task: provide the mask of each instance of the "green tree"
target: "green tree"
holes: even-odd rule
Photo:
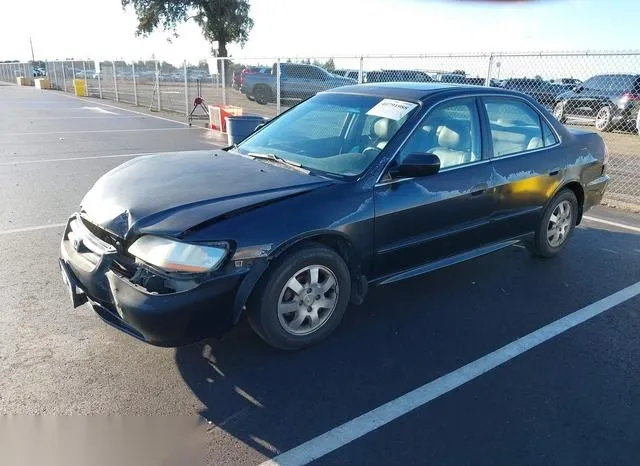
[[[329,58],[329,60],[327,60],[323,66],[327,71],[332,72],[336,70],[334,60],[333,58]]]
[[[199,25],[206,40],[212,43],[218,41],[217,56],[227,57],[227,44],[235,42],[244,45],[248,39],[248,35],[254,23],[249,16],[250,6],[248,0],[120,0],[123,7],[133,6],[138,20],[136,34],[146,36],[158,28],[175,32],[178,25],[192,18]]]

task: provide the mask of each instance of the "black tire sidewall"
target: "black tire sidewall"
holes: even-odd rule
[[[568,189],[562,189],[549,203],[544,212],[534,240],[534,254],[544,257],[553,257],[563,249],[569,241],[574,232],[578,216],[578,210],[579,208],[577,199],[574,193]],[[572,219],[570,231],[562,244],[557,247],[553,247],[548,243],[547,232],[550,217],[558,204],[566,199],[571,203],[572,211]]]
[[[274,347],[286,350],[294,350],[313,345],[326,338],[340,323],[350,301],[351,281],[348,267],[339,255],[329,247],[311,245],[299,249],[278,259],[267,271],[255,290],[249,303],[248,319],[252,327],[261,338]],[[277,306],[281,291],[287,281],[299,270],[309,265],[322,265],[330,269],[336,277],[338,284],[339,292],[337,305],[327,322],[312,334],[304,335],[293,335],[285,331],[278,318]]]
[[[263,105],[267,104],[270,99],[270,92],[268,89],[261,86],[256,89],[253,94],[256,102],[259,104]]]

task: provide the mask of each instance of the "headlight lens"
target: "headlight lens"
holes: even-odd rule
[[[223,260],[227,252],[224,247],[206,246],[184,243],[156,236],[142,236],[127,249],[129,253],[147,263],[168,271],[196,273],[208,272],[217,268]]]

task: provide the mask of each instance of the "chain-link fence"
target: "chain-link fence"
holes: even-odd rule
[[[640,209],[640,51],[614,52],[443,54],[380,56],[223,58],[202,60],[196,65],[185,62],[173,64],[157,60],[129,62],[121,60],[105,61],[50,61],[39,67],[31,63],[0,63],[0,80],[15,83],[20,76],[28,78],[47,77],[53,89],[74,93],[74,79],[82,80],[89,96],[145,107],[153,111],[165,111],[188,115],[197,97],[203,98],[205,103],[226,108],[230,111],[270,118],[318,92],[350,84],[397,81],[406,82],[436,82],[509,88],[531,95],[565,124],[599,131],[609,147],[611,183],[607,193],[607,202]]]

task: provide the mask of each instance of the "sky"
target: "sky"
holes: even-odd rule
[[[302,57],[373,54],[416,54],[470,52],[586,50],[628,50],[640,47],[637,19],[640,15],[640,0],[545,0],[516,2],[455,0],[251,0],[251,15],[256,23],[244,48],[232,44],[228,49],[234,57]],[[153,56],[172,63],[195,62],[210,55],[210,48],[195,24],[189,23],[178,28],[179,38],[167,41],[170,34],[158,31],[147,38],[135,37],[136,18],[132,10],[123,10],[119,0],[31,0],[24,2],[5,0],[0,8],[0,59],[28,60],[31,56],[29,41],[31,35],[36,59],[147,59]],[[351,59],[341,66],[354,67],[357,63]]]

